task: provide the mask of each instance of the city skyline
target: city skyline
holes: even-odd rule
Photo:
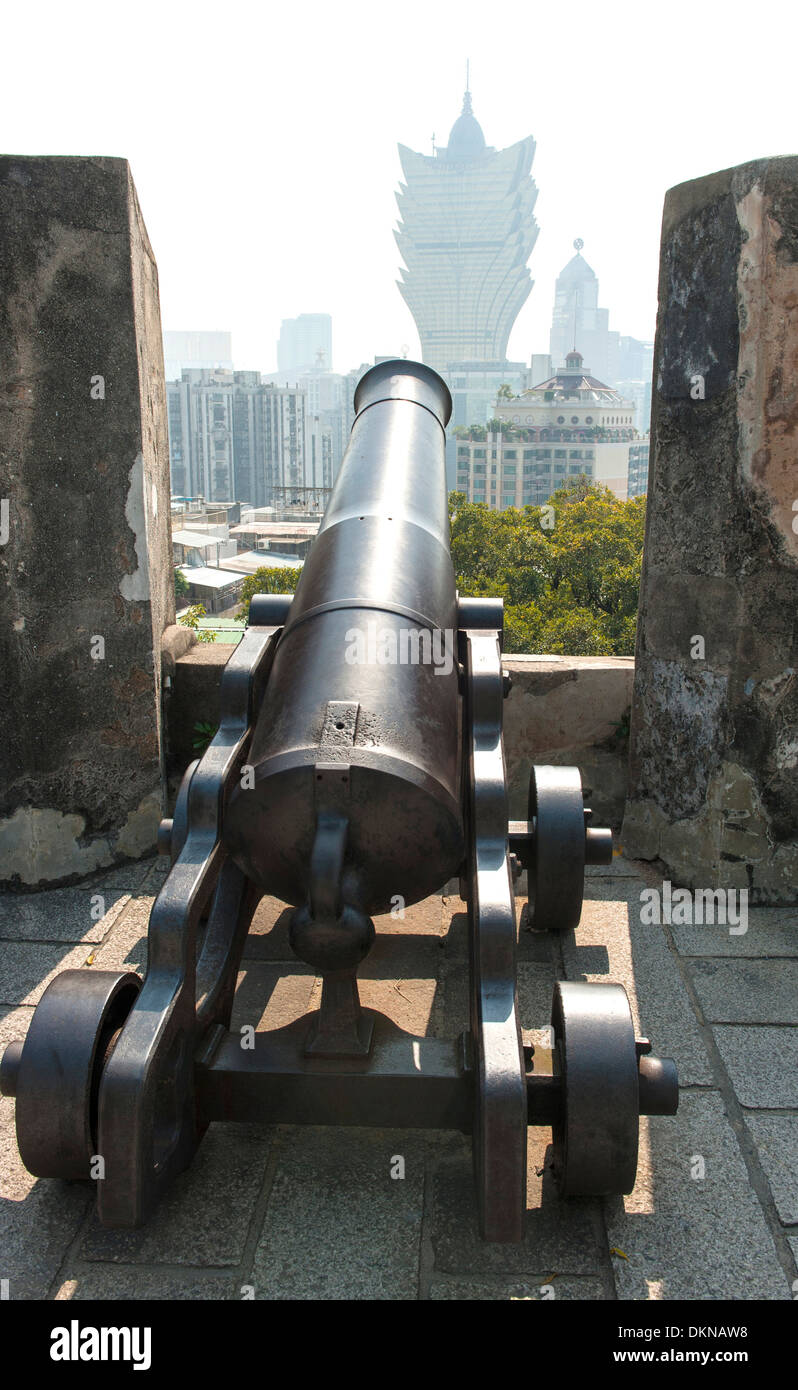
[[[401,178],[397,143],[424,152],[445,138],[462,96],[467,58],[474,102],[491,144],[502,149],[533,135],[540,232],[530,266],[535,285],[510,336],[507,356],[515,361],[546,349],[556,277],[576,236],[601,279],[602,298],[620,332],[643,340],[653,336],[662,205],[667,187],[747,159],[790,152],[796,144],[796,120],[791,99],[791,46],[770,41],[777,10],[766,0],[753,26],[739,3],[673,4],[667,22],[625,0],[595,10],[579,0],[554,13],[444,1],[433,7],[407,0],[403,24],[383,34],[366,4],[351,0],[334,11],[310,0],[301,17],[241,4],[232,23],[207,4],[158,6],[142,0],[136,26],[127,25],[124,13],[43,4],[5,17],[6,51],[37,54],[35,82],[25,63],[9,64],[0,98],[5,146],[10,153],[103,154],[128,157],[159,270],[163,323],[171,329],[223,327],[232,334],[240,369],[273,371],[281,320],[321,309],[335,321],[334,368],[345,372],[377,355],[420,351],[412,316],[399,294],[395,191]],[[743,33],[747,60],[743,114],[738,73]],[[265,52],[282,54],[262,82]]]

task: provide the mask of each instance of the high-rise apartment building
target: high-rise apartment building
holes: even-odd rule
[[[335,409],[336,389],[315,383],[311,401],[307,379],[288,386],[263,382],[259,373],[186,370],[180,381],[167,383],[171,484],[173,497],[203,497],[207,503],[238,501],[253,507],[302,505],[311,491],[317,499],[331,490],[343,451],[345,378],[339,379],[340,406]]]
[[[295,318],[283,320],[277,348],[279,373],[305,371],[316,368],[332,370],[332,320],[329,314],[302,314]]]
[[[451,363],[504,363],[510,331],[533,285],[526,265],[539,232],[533,213],[538,190],[530,174],[536,144],[531,136],[501,151],[488,146],[473,112],[470,91],[466,91],[461,114],[452,127],[447,145],[427,156],[398,145],[404,180],[397,197],[401,223],[395,234],[404,265],[398,285],[418,327],[423,362],[444,373]]]
[[[649,439],[630,445],[629,454],[628,479],[628,497],[631,498],[646,494],[648,489],[649,455]]]
[[[249,500],[249,491],[257,488],[260,482],[256,461],[259,451],[258,373],[186,369],[179,381],[167,383],[167,399],[172,493],[176,496],[202,496],[208,501]]]

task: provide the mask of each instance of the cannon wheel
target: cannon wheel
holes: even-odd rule
[[[535,931],[567,931],[578,926],[583,905],[586,838],[584,801],[580,773],[576,767],[533,766],[530,774],[528,815],[530,822],[535,821],[534,858],[528,872],[529,890],[529,924]]]
[[[637,1166],[640,1103],[636,1038],[628,998],[622,986],[609,983],[559,982],[555,985],[552,1008],[556,1063],[562,1079],[562,1101],[559,1119],[553,1124],[554,1172],[560,1196],[602,1196],[629,1193],[634,1186]]]
[[[43,995],[35,1011],[20,1056],[15,1080],[17,1137],[20,1155],[26,1168],[36,1176],[81,1179],[90,1177],[91,1156],[97,1153],[97,1105],[101,1076],[141,987],[141,978],[134,973],[69,969],[56,976]]]

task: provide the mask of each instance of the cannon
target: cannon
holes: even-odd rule
[[[620,985],[562,981],[554,989],[548,1046],[523,1047],[517,1004],[515,882],[527,870],[529,926],[541,932],[575,929],[582,909],[585,866],[612,860],[612,832],[593,826],[576,768],[533,767],[527,821],[509,822],[501,714],[510,679],[502,671],[502,601],[458,597],[450,552],[444,459],[451,399],[443,379],[424,365],[397,359],[369,369],[358,384],[351,438],[332,496],[293,596],[259,595],[252,599],[246,631],[222,673],[220,727],[203,755],[184,774],[172,818],[161,823],[159,849],[172,863],[149,920],[147,974],[67,970],[54,979],[36,1008],[25,1043],[10,1043],[0,1062],[1,1093],[16,1097],[17,1144],[26,1167],[39,1177],[97,1178],[98,1217],[109,1227],[135,1227],[147,1220],[166,1187],[188,1164],[213,1120],[454,1129],[471,1134],[480,1232],[488,1241],[519,1241],[525,1224],[527,1125],[551,1126],[555,1180],[563,1196],[627,1193],[635,1182],[640,1114],[674,1114],[679,1099],[675,1065],[652,1055],[649,1041],[636,1038],[627,995]],[[469,1024],[457,1038],[415,1037],[360,1001],[356,971],[375,940],[374,916],[441,891],[453,879],[467,905],[470,948]],[[248,1047],[230,1026],[239,963],[254,911],[265,893],[291,906],[290,947],[322,980],[319,1008],[286,1027],[256,1033]]]

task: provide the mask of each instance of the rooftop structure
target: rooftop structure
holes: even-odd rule
[[[495,418],[521,426],[572,427],[610,431],[609,438],[628,439],[635,437],[633,404],[623,399],[620,393],[593,375],[589,367],[585,367],[580,352],[568,352],[564,363],[553,376],[513,398],[496,401]]]
[[[630,442],[637,440],[634,405],[592,374],[579,352],[570,352],[561,368],[551,377],[514,398],[497,398],[493,417],[517,428],[493,443],[491,472],[477,468],[486,454],[480,439],[473,448],[464,438],[458,441],[458,490],[468,491],[473,500],[485,500],[498,507],[545,499],[574,476],[581,473],[610,488],[621,500],[627,497]],[[517,452],[518,441],[532,446]]]
[[[254,574],[259,568],[301,568],[303,560],[297,556],[280,554],[270,551],[266,553],[262,550],[251,550],[240,552],[233,556],[223,558],[219,560],[219,568],[247,575]]]

